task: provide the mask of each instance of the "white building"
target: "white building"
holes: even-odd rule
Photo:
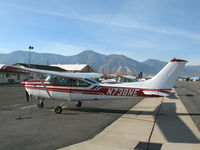
[[[58,67],[63,69],[67,72],[97,72],[96,69],[95,69],[89,65],[87,64],[59,64],[57,65],[52,65],[50,66]]]

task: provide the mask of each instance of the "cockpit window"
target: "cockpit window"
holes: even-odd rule
[[[70,86],[70,81],[71,79],[70,78],[58,77],[56,79],[56,85],[61,85]]]
[[[51,75],[47,76],[45,80],[48,82],[52,83],[53,79],[53,77],[54,76]]]
[[[84,81],[77,79],[72,79],[72,86],[78,86],[85,87],[90,85],[90,84]]]

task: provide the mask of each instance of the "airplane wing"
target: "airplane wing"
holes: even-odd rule
[[[48,74],[56,76],[66,77],[73,78],[97,78],[103,76],[102,74],[98,73],[68,73],[62,72],[50,71],[46,70],[38,69],[23,67],[14,66],[0,65],[0,70],[18,71],[23,72],[29,72],[39,74]]]
[[[4,64],[0,64],[0,71],[2,67],[6,65]]]
[[[169,96],[169,93],[166,93],[158,91],[144,91],[142,92],[146,95],[150,95],[154,96],[157,95],[155,96],[160,96],[164,97]]]

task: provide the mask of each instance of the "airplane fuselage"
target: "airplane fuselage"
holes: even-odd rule
[[[75,84],[73,83],[73,79],[69,79],[69,83],[66,83],[66,85],[60,85],[57,81],[56,83],[57,78],[55,76],[54,79],[50,82],[43,80],[32,80],[24,82],[23,83],[25,86],[26,90],[29,94],[30,95],[41,98],[59,100],[67,100],[76,101],[93,100],[114,99],[129,98],[142,97],[146,97],[150,95],[145,95],[143,91],[152,91],[163,92],[167,94],[169,94],[169,90],[149,89],[137,88],[136,86],[135,88],[126,86],[128,84],[107,84],[97,83],[99,82],[92,83],[86,80],[80,80],[82,84]],[[159,97],[156,95],[152,95],[150,97]]]

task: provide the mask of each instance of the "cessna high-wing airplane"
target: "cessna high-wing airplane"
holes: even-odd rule
[[[91,78],[97,78],[103,75],[102,74],[96,73],[65,73],[50,71],[43,70],[30,68],[24,68],[13,66],[0,66],[0,69],[14,71],[31,72],[39,74],[50,74],[44,81],[43,79],[37,80],[31,80],[22,82],[26,89],[27,97],[32,96],[41,100],[38,104],[39,109],[44,107],[44,99],[58,100],[62,100],[77,101],[77,107],[80,107],[82,101],[95,100],[100,100],[107,99],[105,100],[114,99],[122,99],[120,98],[132,99],[136,97],[160,97],[169,96],[171,90],[184,67],[187,61],[179,59],[174,58],[155,76],[151,79],[143,82],[138,82],[115,84],[106,84],[100,83]],[[62,112],[62,106],[56,106],[54,111],[58,114]]]

